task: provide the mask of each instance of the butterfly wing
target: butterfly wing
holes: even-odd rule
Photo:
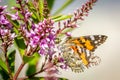
[[[64,60],[65,58],[66,63],[71,69],[72,71],[77,72],[83,72],[85,68],[88,68],[92,66],[98,65],[100,62],[100,58],[99,57],[94,55],[93,53],[88,50],[84,48],[79,47],[79,52],[75,53],[74,51],[73,54],[71,50],[71,52],[67,52],[67,50],[63,55]]]
[[[85,66],[86,67],[88,68],[94,65],[95,65],[99,64],[100,60],[100,59],[99,57],[94,55],[93,52],[98,46],[105,42],[105,41],[107,37],[108,36],[102,35],[93,35],[89,36],[84,36],[77,38],[70,38],[66,40],[67,48],[68,49],[64,52],[67,54],[69,54],[70,57],[70,53],[72,56],[75,56],[71,58],[67,56],[65,54],[64,57],[66,57],[67,63],[71,69],[75,72],[79,72],[84,71]],[[70,50],[69,52],[67,51]],[[75,58],[80,58],[78,59]]]
[[[66,43],[71,44],[77,45],[83,48],[90,50],[92,52],[100,45],[104,43],[107,38],[107,36],[103,35],[91,35],[87,36],[83,36],[75,38],[70,38],[66,40]]]

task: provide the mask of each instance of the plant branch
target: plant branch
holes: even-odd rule
[[[18,0],[18,5],[19,3],[22,13],[22,14],[24,18],[23,20],[25,24],[28,31],[29,31],[28,26],[28,22],[26,17],[25,16],[26,12],[25,12],[23,4],[22,6],[22,1],[20,0]]]
[[[8,46],[6,42],[5,44],[3,37],[1,35],[0,33],[0,37],[3,43],[2,47],[3,45],[3,49],[2,49],[4,53],[5,61],[8,71],[9,76],[10,74],[10,79],[12,79],[13,78],[11,70],[8,62],[7,51]]]
[[[64,23],[64,27],[60,30],[58,30],[57,35],[61,33],[63,33],[61,32],[67,28],[73,28],[77,27],[76,22],[79,20],[84,20],[83,16],[84,18],[84,16],[88,16],[89,11],[91,10],[93,5],[94,5],[94,2],[95,4],[97,0],[90,0],[87,2],[83,5],[82,4],[82,8],[78,9],[74,12],[74,16],[72,20],[70,19],[65,22]]]
[[[14,76],[13,80],[16,80],[19,74],[23,68],[25,64],[26,63],[22,62]]]

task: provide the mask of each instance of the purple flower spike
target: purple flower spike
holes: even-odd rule
[[[44,40],[41,40],[40,44],[41,48],[45,49],[48,48],[47,42],[46,39],[42,39]]]
[[[25,16],[27,20],[29,18],[31,18],[29,17],[33,14],[27,11],[26,12]]]
[[[8,7],[6,6],[0,6],[0,15],[4,13],[2,12]]]
[[[39,52],[37,53],[40,53],[42,55],[46,55],[47,54],[52,57],[52,56],[55,52],[54,49],[55,45],[56,31],[55,31],[53,26],[54,22],[52,20],[48,19],[44,19],[43,21],[38,23],[39,24],[35,24],[33,21],[32,23],[30,31],[26,31],[26,35],[29,39],[31,41],[28,41],[32,47],[39,46],[40,48]],[[29,15],[29,12],[28,13]]]
[[[39,54],[43,56],[44,55],[46,55],[46,51],[45,50],[41,48],[38,52]]]
[[[39,38],[40,40],[39,36],[35,36],[31,39],[30,44],[32,47],[36,47],[39,42]]]
[[[5,25],[7,25],[9,23],[7,19],[2,15],[0,15],[0,24]]]
[[[8,29],[0,29],[0,35],[4,36],[8,34],[8,32],[9,34]]]

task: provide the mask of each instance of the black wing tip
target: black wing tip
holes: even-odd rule
[[[105,41],[108,37],[109,36],[103,35],[102,36]]]

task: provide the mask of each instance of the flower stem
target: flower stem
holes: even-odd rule
[[[26,17],[25,16],[26,13],[23,5],[22,6],[22,1],[21,0],[17,0],[19,1],[19,3],[23,17],[23,21],[25,22],[25,25],[28,31],[29,31],[28,26],[28,22]]]
[[[14,76],[13,80],[16,80],[19,74],[23,68],[25,64],[26,63],[22,62]]]

